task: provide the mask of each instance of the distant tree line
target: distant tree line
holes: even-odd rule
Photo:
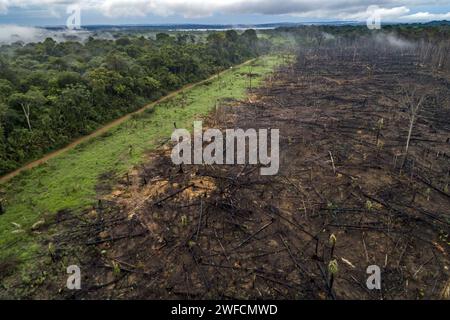
[[[356,46],[364,43],[366,47],[370,43],[375,50],[380,50],[396,48],[400,51],[399,59],[401,59],[401,51],[408,51],[416,56],[417,60],[416,62],[422,65],[428,65],[433,71],[450,73],[450,21],[436,21],[428,23],[395,24],[383,25],[381,29],[375,30],[370,30],[365,24],[359,25],[326,25],[291,27],[283,27],[273,30],[264,32],[268,38],[273,40],[279,38],[289,39],[291,41],[278,41],[279,47],[287,46],[293,49],[306,48],[317,49],[322,46],[334,46],[339,50],[353,50]]]
[[[418,23],[406,24],[394,24],[382,25],[382,28],[378,30],[369,30],[365,24],[359,25],[320,25],[293,27],[281,27],[271,31],[266,31],[266,33],[271,33],[275,35],[283,33],[295,38],[303,43],[308,39],[316,39],[328,35],[350,39],[357,39],[363,36],[372,36],[380,33],[389,34],[394,34],[404,39],[420,41],[444,41],[449,39],[450,35],[450,22],[446,23],[442,22],[441,24],[435,23],[422,24]]]
[[[154,100],[186,84],[201,80],[219,71],[263,53],[268,48],[263,40],[259,40],[254,30],[248,30],[240,34],[234,30],[210,33],[199,40],[191,34],[180,34],[173,36],[163,33],[157,34],[156,39],[149,39],[142,36],[126,36],[110,40],[89,38],[85,43],[70,41],[57,43],[51,37],[40,43],[23,44],[19,43],[0,47],[0,174],[4,174],[31,160],[35,159],[52,150],[58,148],[116,118],[135,110],[149,101]]]

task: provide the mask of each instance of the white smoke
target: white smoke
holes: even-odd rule
[[[386,45],[386,44],[396,48],[403,49],[410,49],[414,47],[415,45],[413,42],[400,38],[394,34],[388,34],[380,33],[375,36],[375,41],[379,43],[381,45]]]
[[[325,40],[334,40],[336,37],[332,34],[326,32],[322,32],[322,34]]]

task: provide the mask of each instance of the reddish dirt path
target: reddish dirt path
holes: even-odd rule
[[[139,114],[149,109],[162,102],[174,97],[182,91],[191,89],[195,87],[203,84],[208,81],[212,80],[231,70],[227,69],[206,79],[199,82],[187,85],[141,108],[136,111],[125,115],[115,120],[96,130],[90,134],[79,138],[62,148],[49,153],[41,158],[28,163],[25,165],[1,177],[0,178],[0,184],[5,183],[13,178],[22,172],[33,168],[47,162],[49,160],[65,152],[74,148],[80,144],[98,136],[130,119],[134,115]],[[250,63],[256,59],[251,59],[241,64],[233,67],[238,68]]]

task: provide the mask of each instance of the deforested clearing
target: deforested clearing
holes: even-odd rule
[[[14,202],[17,218],[24,207],[35,214],[26,229],[11,219],[9,228],[25,233],[30,257],[37,253],[45,258],[37,260],[26,282],[11,271],[18,262],[9,256],[1,266],[6,285],[1,296],[78,299],[448,299],[450,282],[450,191],[450,63],[448,42],[428,42],[383,32],[361,36],[347,36],[347,29],[293,28],[289,37],[280,32],[282,48],[276,46],[276,53],[255,60],[164,102],[148,114],[136,116],[100,139],[72,151],[82,157],[91,157],[103,147],[108,151],[120,146],[117,153],[107,153],[103,165],[86,166],[73,165],[88,181],[81,197],[76,176],[62,198],[59,187],[68,186],[65,173],[57,177],[51,198],[56,200],[43,217],[52,223],[40,222],[43,216],[31,207],[51,203],[34,200],[36,195]],[[175,164],[171,157],[175,142],[169,140],[173,130],[192,127],[193,122],[202,120],[204,130],[213,128],[225,132],[232,127],[247,130],[279,129],[279,171],[273,175],[261,175],[259,164]],[[11,181],[8,191],[10,199],[27,194],[22,190],[46,186],[56,168],[65,168],[72,158],[68,155]],[[83,266],[82,288],[78,291],[65,288],[68,265]],[[16,232],[5,243],[13,258],[21,232]],[[381,271],[381,282],[371,287],[368,278],[373,270]],[[72,203],[59,204],[60,199],[70,199],[72,193],[77,194]],[[151,149],[145,144],[150,137]]]

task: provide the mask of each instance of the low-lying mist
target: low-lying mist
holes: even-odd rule
[[[34,27],[27,27],[15,25],[0,25],[0,44],[9,44],[17,42],[29,43],[32,42],[40,42],[49,37],[53,38],[56,42],[61,42],[70,40],[83,42],[87,40],[89,36],[94,36],[93,32],[85,30],[49,29]],[[101,37],[105,38],[112,37],[109,33],[103,33]]]

